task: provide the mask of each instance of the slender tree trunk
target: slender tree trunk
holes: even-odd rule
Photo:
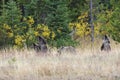
[[[4,10],[5,0],[2,0],[2,2],[3,12],[4,14]]]
[[[21,11],[22,15],[21,22],[22,22],[25,15],[25,9],[24,4],[21,3],[20,6]]]
[[[94,42],[94,28],[93,21],[92,8],[93,8],[92,5],[93,7],[92,0],[90,0],[90,21],[91,33],[91,41]]]
[[[92,0],[90,0],[90,21],[91,33],[91,43],[92,41],[91,45],[91,49],[93,54],[94,54],[94,28],[93,21],[93,17],[92,13],[93,5]]]

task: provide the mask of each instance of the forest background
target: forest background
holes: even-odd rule
[[[24,48],[25,46],[29,47],[38,40],[35,39],[39,36],[41,36],[45,38],[49,45],[50,46],[54,47],[67,46],[77,46],[79,42],[83,39],[91,39],[90,15],[90,0],[0,0],[0,48],[10,47],[19,48]],[[91,2],[93,2],[92,6],[93,6],[92,12],[94,29],[94,36],[95,38],[99,37],[100,39],[103,35],[107,35],[110,37],[114,40],[120,42],[120,12],[120,0],[94,0]]]

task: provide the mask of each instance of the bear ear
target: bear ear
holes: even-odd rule
[[[38,38],[39,41],[42,41],[43,39],[40,35]]]
[[[104,39],[108,39],[107,35],[103,36],[106,38]]]
[[[101,52],[104,48],[104,44],[102,44],[101,48]]]
[[[45,39],[43,37],[39,36],[38,39],[39,43],[47,44],[45,43],[47,43]]]
[[[105,36],[104,34],[103,39],[104,40],[109,40],[106,34]]]
[[[33,45],[34,46],[36,46],[34,42]]]

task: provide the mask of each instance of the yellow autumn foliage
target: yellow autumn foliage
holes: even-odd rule
[[[11,28],[9,25],[5,24],[3,24],[3,28],[7,30],[10,30]]]
[[[88,12],[85,12],[81,14],[78,18],[78,20],[81,19],[86,19],[84,18],[88,17]]]
[[[74,29],[72,28],[76,25],[73,23],[69,23],[69,29],[72,30]]]
[[[39,32],[35,31],[34,34],[35,36],[39,36]]]
[[[30,16],[28,16],[28,21],[27,19],[28,24],[32,25],[33,23],[34,25],[34,19]]]
[[[23,26],[15,24],[12,26],[7,25],[9,24],[3,24],[3,28],[6,34],[6,35],[8,38],[13,40],[14,42],[14,48],[21,48],[26,44],[32,43],[35,39],[36,37],[41,36],[47,39],[49,39],[53,40],[54,39],[56,35],[54,31],[49,29],[50,28],[46,25],[42,24],[37,24],[37,26],[32,25],[34,24],[34,19],[30,16],[26,17],[24,17],[23,20],[25,25],[21,25]]]
[[[69,23],[69,28],[71,31],[75,28],[76,29],[74,35],[75,36],[83,37],[89,35],[90,35],[91,31],[90,25],[88,23],[88,12],[86,12],[84,13],[79,16],[77,21],[72,23]],[[99,22],[95,22],[93,23],[94,25],[94,34],[95,38],[97,35],[106,34],[107,34],[107,31],[101,31],[100,33],[101,28],[103,25]],[[112,28],[111,26],[113,26],[108,23],[103,26],[107,26],[107,29]],[[110,14],[112,14],[111,12]]]
[[[42,30],[42,25],[40,24],[38,24],[36,29],[37,31]]]
[[[43,29],[43,31],[48,31],[49,33],[50,29],[49,31],[48,26],[44,26]]]
[[[42,32],[42,36],[46,38],[49,38],[50,34],[49,32]]]
[[[56,37],[54,36],[56,36],[54,32],[53,31],[51,32],[52,36],[51,34],[52,40]]]
[[[85,23],[75,22],[74,23],[70,23],[69,26],[70,30],[73,30],[73,27],[77,28],[76,29],[75,35],[81,37],[88,36],[86,35],[90,34],[89,27],[88,28],[88,23],[84,22]],[[87,32],[87,30],[88,30],[88,31]]]
[[[15,35],[15,45],[20,46],[20,47],[23,46],[23,42],[25,41],[24,38],[24,36],[17,35],[16,37]]]
[[[7,34],[9,38],[13,37],[14,36],[12,32],[8,32]]]

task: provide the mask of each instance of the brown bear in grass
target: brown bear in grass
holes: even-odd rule
[[[76,51],[74,47],[70,46],[63,46],[59,48],[58,51],[59,55],[67,53],[74,54],[76,54]]]
[[[101,47],[101,51],[111,51],[110,42],[109,38],[108,38],[106,34],[103,38],[103,42]]]
[[[47,47],[47,43],[43,37],[39,36],[37,42],[38,43],[33,43],[33,47],[37,53],[38,52],[47,53],[48,49]]]

